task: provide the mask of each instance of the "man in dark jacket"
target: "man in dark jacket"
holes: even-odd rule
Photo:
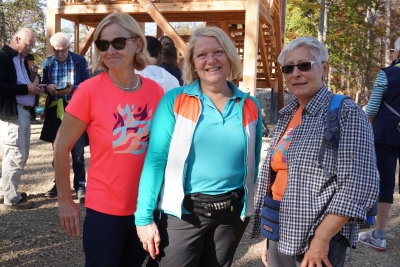
[[[9,45],[5,45],[0,51],[0,129],[2,153],[3,157],[2,166],[2,175],[0,181],[0,202],[3,208],[10,209],[28,209],[33,207],[33,203],[27,200],[27,195],[23,192],[18,192],[18,188],[29,153],[30,139],[30,108],[34,105],[35,95],[42,94],[44,89],[37,84],[31,83],[29,78],[28,71],[24,63],[24,57],[31,52],[36,40],[35,34],[28,28],[22,28],[14,34]]]
[[[86,59],[82,56],[69,51],[70,47],[69,36],[59,31],[50,38],[50,43],[55,54],[45,59],[43,63],[43,74],[42,83],[47,84],[47,90],[49,94],[46,101],[45,119],[44,121],[40,139],[44,141],[53,143],[62,120],[65,107],[72,97],[73,92],[78,86],[82,82],[90,77],[87,65]],[[74,188],[80,202],[83,203],[85,199],[85,164],[84,157],[85,135],[82,135],[77,141],[71,151],[72,161],[72,166],[74,174]],[[45,197],[56,197],[58,192],[55,184],[49,191],[45,193]]]

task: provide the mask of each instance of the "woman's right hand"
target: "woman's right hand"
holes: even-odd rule
[[[267,249],[266,245],[268,241],[266,238],[264,242],[263,241],[262,250],[262,261],[266,267],[268,267],[267,258]]]
[[[58,208],[60,223],[63,229],[70,235],[74,236],[78,236],[80,233],[80,216],[78,208],[76,204],[72,199],[72,197],[67,197],[61,200],[59,196],[58,203],[59,207]]]
[[[146,250],[150,255],[154,260],[159,253],[160,237],[157,225],[153,222],[152,223],[144,226],[136,226],[138,236],[143,245],[144,250]]]

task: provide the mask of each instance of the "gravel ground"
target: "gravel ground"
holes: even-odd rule
[[[81,237],[70,237],[65,234],[59,225],[56,200],[44,198],[44,193],[52,187],[53,173],[51,166],[52,156],[51,145],[38,140],[42,125],[36,123],[32,128],[31,148],[30,155],[26,168],[26,172],[22,179],[20,190],[28,193],[29,199],[35,202],[35,206],[33,210],[17,211],[0,210],[0,266],[83,266],[84,258]],[[400,254],[398,250],[400,246],[400,196],[396,194],[388,225],[388,242],[389,250],[385,252],[377,252],[360,244],[359,249],[353,250],[351,262],[345,264],[350,267],[372,266],[389,267],[400,266]],[[233,265],[235,267],[257,267],[262,266],[260,256],[262,239],[249,239],[249,232],[251,226],[249,226],[238,248]],[[79,205],[81,213],[81,219],[83,220],[85,212],[83,205]]]

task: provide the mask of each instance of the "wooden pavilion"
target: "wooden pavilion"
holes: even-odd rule
[[[204,22],[208,25],[218,26],[226,32],[233,40],[243,61],[244,74],[241,89],[254,95],[256,88],[273,88],[273,98],[278,107],[283,107],[283,85],[282,74],[277,65],[276,59],[283,45],[285,24],[286,0],[163,0],[135,0],[131,1],[125,0],[47,0],[47,52],[51,55],[51,48],[48,41],[51,35],[61,30],[61,19],[67,19],[75,24],[74,37],[75,44],[79,44],[79,28],[81,24],[91,27],[84,41],[74,48],[76,53],[85,55],[93,41],[94,29],[103,17],[113,12],[118,11],[131,14],[139,23],[152,22],[157,22],[157,35],[161,36],[164,32],[173,39],[180,53],[183,54],[185,43],[184,39],[170,26],[169,22]]]

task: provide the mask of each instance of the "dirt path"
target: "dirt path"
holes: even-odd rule
[[[35,202],[35,209],[23,211],[10,211],[0,210],[0,266],[67,266],[83,266],[84,260],[81,237],[69,237],[65,235],[58,222],[56,200],[44,198],[44,193],[52,187],[53,173],[51,166],[52,156],[51,145],[38,140],[42,125],[32,125],[32,143],[30,155],[26,169],[26,173],[23,177],[20,189],[28,193],[29,199]],[[352,261],[345,266],[352,267],[363,267],[370,266],[389,267],[400,266],[400,254],[398,250],[400,246],[400,201],[399,194],[395,194],[395,204],[390,215],[387,234],[389,248],[388,252],[377,252],[360,244],[359,249],[353,250]],[[237,251],[233,267],[261,267],[260,254],[262,239],[250,239],[247,231]],[[84,207],[80,205],[82,220],[84,216]]]

